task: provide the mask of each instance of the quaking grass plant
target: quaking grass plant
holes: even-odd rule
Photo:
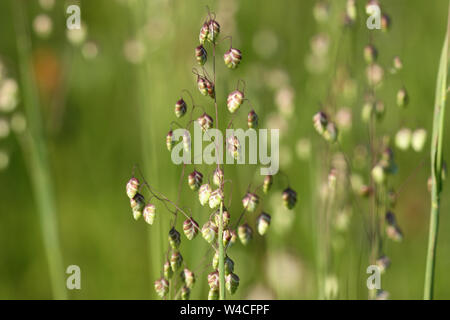
[[[204,181],[204,174],[194,165],[190,174],[185,174],[191,160],[182,163],[182,172],[179,182],[177,200],[173,201],[153,188],[147,181],[137,166],[125,189],[129,197],[134,219],[138,220],[142,216],[149,225],[154,225],[157,209],[153,200],[159,201],[172,216],[165,262],[162,268],[161,277],[155,281],[155,289],[160,298],[188,300],[196,278],[193,270],[188,268],[180,252],[181,234],[177,230],[177,222],[180,215],[185,219],[182,226],[183,232],[188,240],[192,240],[200,233],[210,246],[206,256],[213,252],[212,263],[213,270],[207,277],[209,288],[208,299],[226,299],[226,292],[234,295],[239,285],[240,279],[234,272],[234,262],[228,255],[229,250],[238,238],[243,245],[247,245],[253,237],[253,229],[249,222],[252,214],[254,219],[257,231],[262,236],[266,234],[271,218],[269,214],[258,208],[263,194],[267,194],[273,183],[273,176],[267,175],[255,189],[249,186],[242,200],[243,212],[232,222],[231,215],[227,208],[231,207],[232,181],[226,178],[223,165],[219,159],[220,151],[224,146],[236,161],[241,155],[241,142],[236,135],[228,136],[226,141],[214,140],[215,152],[217,159],[217,165],[208,177],[208,181]],[[201,70],[193,69],[193,73],[197,76],[197,86],[200,93],[206,97],[208,108],[195,103],[193,96],[188,90],[182,90],[181,96],[175,104],[174,113],[178,120],[171,123],[166,139],[167,149],[172,153],[177,142],[172,127],[176,126],[184,130],[181,137],[183,153],[191,154],[191,137],[190,130],[197,125],[210,139],[209,130],[213,128],[219,129],[219,111],[216,92],[216,59],[220,44],[226,40],[230,40],[230,47],[223,55],[223,61],[230,70],[236,69],[242,60],[242,52],[232,46],[232,37],[219,38],[220,26],[214,14],[208,11],[208,15],[200,30],[199,39],[200,45],[194,49],[195,58]],[[201,227],[197,221],[202,218],[179,201],[183,186],[186,180],[190,190],[198,193],[200,204],[213,210]],[[244,103],[251,106],[249,99],[245,97],[245,81],[239,80],[235,90],[227,96],[227,108],[230,114],[230,119],[226,128],[235,127],[233,122],[239,115],[239,111]],[[297,193],[288,186],[282,193],[282,201],[285,207],[292,209],[297,201]],[[258,115],[252,108],[247,115],[247,124],[250,131],[258,126]],[[226,184],[230,184],[227,207],[225,207],[226,194]],[[189,118],[183,126],[179,121],[188,114]],[[188,95],[191,105],[186,102],[183,95]],[[200,115],[196,120],[194,114],[199,111]],[[206,66],[207,62],[211,65],[209,72]],[[143,196],[144,191],[148,193],[147,199]],[[194,153],[194,158],[202,155]],[[253,216],[259,210],[259,216]],[[208,113],[214,112],[214,117]]]

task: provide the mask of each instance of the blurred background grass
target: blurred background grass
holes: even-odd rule
[[[51,175],[54,181],[59,230],[64,266],[79,264],[82,273],[81,290],[68,291],[70,299],[141,299],[156,298],[152,283],[160,274],[170,220],[169,215],[159,203],[156,222],[152,227],[132,219],[125,188],[134,164],[139,164],[151,186],[175,200],[181,168],[172,164],[165,146],[165,136],[174,117],[172,108],[182,89],[190,90],[199,104],[207,105],[197,91],[191,69],[195,64],[193,50],[198,44],[198,33],[208,5],[216,14],[224,35],[233,35],[233,46],[241,49],[244,56],[240,68],[231,73],[218,61],[217,91],[219,108],[224,109],[226,96],[240,77],[247,82],[246,92],[264,123],[280,112],[276,105],[281,82],[294,93],[294,114],[279,120],[285,129],[282,139],[281,168],[290,178],[292,187],[298,192],[299,201],[292,214],[277,219],[265,238],[257,237],[248,248],[238,244],[229,251],[241,280],[240,288],[233,298],[265,297],[295,299],[316,298],[314,249],[316,234],[312,225],[317,208],[318,160],[325,145],[313,130],[311,118],[325,100],[335,60],[349,66],[358,82],[364,75],[363,47],[369,41],[363,18],[354,32],[343,33],[338,22],[329,30],[332,46],[329,71],[319,76],[308,73],[305,62],[310,49],[310,39],[320,30],[311,14],[315,0],[274,2],[248,1],[115,1],[105,0],[57,1],[51,10],[47,11],[34,1],[25,1],[30,30],[34,17],[45,12],[53,21],[52,34],[44,40],[31,31],[33,46],[33,63],[37,77],[50,156]],[[388,113],[379,130],[394,135],[401,126],[413,128],[424,127],[431,134],[432,113],[437,66],[446,24],[447,1],[416,1],[398,0],[381,2],[392,19],[392,30],[386,35],[375,34],[381,64],[389,65],[393,56],[400,55],[404,64],[400,79],[389,80],[382,92]],[[53,298],[39,221],[23,153],[13,134],[0,142],[0,147],[9,154],[9,165],[0,174],[0,299]],[[429,212],[429,196],[426,185],[429,172],[428,142],[423,153],[396,151],[399,172],[394,179],[394,185],[401,188],[396,213],[405,235],[403,243],[390,243],[385,250],[392,260],[392,266],[382,279],[383,287],[395,299],[422,298]],[[335,272],[339,280],[339,298],[367,298],[365,269],[368,262],[361,216],[368,213],[354,210],[342,257],[336,261]],[[448,187],[444,188],[436,273],[436,298],[450,298],[450,254]],[[10,75],[18,80],[19,72],[12,0],[0,1],[0,56]],[[83,21],[88,28],[87,39],[97,46],[98,54],[93,58],[87,58],[82,46],[73,46],[66,40],[65,9],[71,3],[80,4]],[[260,179],[255,167],[227,166],[226,173],[233,181],[233,204],[230,209],[234,219],[240,212],[240,200],[249,183]],[[197,267],[208,247],[200,237],[189,243],[182,235],[182,254],[190,267]],[[367,141],[367,134],[360,122],[360,101],[351,106],[354,111],[352,132],[344,142],[344,147]],[[202,224],[209,213],[201,209],[196,196],[184,184],[180,203],[190,207]],[[123,50],[128,41],[139,38],[139,33],[148,43],[143,63],[129,63],[140,49],[132,46],[130,58]],[[408,90],[411,102],[405,112],[395,107],[395,92],[403,83]],[[311,139],[313,155],[307,160],[299,159],[295,149],[300,138]],[[191,298],[205,298],[207,294],[206,273],[200,274]],[[283,184],[276,181],[276,189],[266,202],[268,211],[279,211],[272,198],[278,199]],[[343,8],[345,1],[341,0],[332,8]],[[278,73],[289,79],[275,78]],[[243,118],[238,125],[246,125]]]

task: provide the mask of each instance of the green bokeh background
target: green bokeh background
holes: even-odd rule
[[[233,298],[245,298],[258,287],[266,287],[274,298],[315,299],[315,229],[311,227],[316,213],[320,158],[326,146],[313,130],[311,118],[325,100],[335,61],[348,66],[361,87],[358,92],[362,97],[365,67],[361,51],[370,37],[361,14],[363,1],[358,1],[360,17],[353,31],[341,31],[340,16],[345,0],[332,0],[335,20],[328,30],[331,40],[330,71],[319,77],[307,72],[304,61],[310,49],[310,38],[320,30],[312,15],[313,0],[289,1],[122,1],[100,0],[58,1],[49,13],[54,23],[52,36],[44,40],[32,33],[33,49],[37,56],[41,53],[59,66],[60,80],[50,75],[63,95],[55,104],[55,93],[40,90],[52,178],[54,182],[58,221],[64,266],[75,264],[81,267],[82,289],[67,292],[70,299],[156,299],[152,282],[159,276],[167,244],[166,239],[171,217],[160,203],[153,227],[132,219],[124,187],[137,163],[151,186],[175,200],[181,168],[171,163],[165,144],[165,136],[174,117],[172,108],[182,89],[189,89],[197,102],[212,110],[211,102],[199,94],[191,70],[194,65],[193,48],[198,45],[198,31],[206,14],[205,5],[217,12],[224,36],[232,32],[234,45],[242,50],[244,57],[237,71],[228,71],[221,62],[220,56],[228,45],[224,43],[219,50],[217,92],[222,126],[229,117],[225,108],[226,95],[240,78],[246,80],[246,93],[257,109],[263,124],[270,113],[277,112],[273,91],[261,76],[266,70],[281,69],[288,74],[295,93],[295,112],[288,120],[288,132],[280,141],[292,159],[282,170],[288,175],[299,197],[291,227],[281,233],[270,231],[264,240],[258,236],[248,248],[238,244],[229,251],[241,280],[240,288]],[[381,92],[388,112],[379,130],[393,136],[401,126],[425,128],[431,134],[432,115],[438,60],[445,32],[448,2],[443,0],[427,1],[380,1],[392,18],[392,30],[387,34],[372,30],[375,45],[379,48],[379,64],[389,65],[393,56],[399,55],[405,64],[400,76],[387,81]],[[50,282],[38,215],[23,152],[12,134],[7,140],[0,143],[10,153],[10,166],[0,173],[0,299],[52,299]],[[428,228],[429,200],[426,183],[429,172],[429,140],[423,153],[396,151],[399,173],[394,177],[393,186],[401,186],[396,213],[405,235],[403,243],[389,243],[385,252],[392,258],[392,266],[382,279],[384,289],[390,292],[393,299],[418,299],[422,298]],[[367,203],[361,201],[361,212],[354,210],[345,248],[337,260],[335,272],[339,280],[339,298],[367,299],[365,270],[368,255],[361,216],[366,214]],[[450,299],[450,245],[449,188],[444,188],[436,272],[435,298]],[[85,59],[78,47],[70,46],[65,37],[65,7],[73,2],[80,5],[83,20],[88,27],[88,39],[97,43],[100,52],[94,60]],[[12,0],[1,0],[0,5],[0,54],[11,76],[18,78],[18,64]],[[233,182],[233,204],[230,209],[233,219],[237,218],[241,208],[240,199],[250,183],[257,184],[260,179],[255,166],[226,166],[226,174]],[[288,290],[276,287],[267,269],[280,252],[294,256],[301,278]],[[151,22],[150,36],[143,34],[148,46],[144,64],[133,65],[124,59],[123,46],[128,39],[135,37],[144,18]],[[189,243],[182,235],[182,253],[189,266],[198,266],[207,250],[207,244],[199,237]],[[345,150],[356,143],[367,143],[367,133],[360,121],[361,98],[354,104],[353,131],[342,141]],[[277,51],[269,57],[259,54],[254,38],[262,30],[268,30],[277,36]],[[180,203],[189,207],[202,224],[210,212],[200,206],[196,197],[183,182]],[[298,138],[310,138],[313,152],[309,161],[297,159],[295,148]],[[403,83],[408,90],[411,102],[405,111],[395,107],[395,92]],[[191,297],[203,299],[207,297],[206,270],[199,277]],[[35,15],[45,11],[34,1],[24,1],[30,28]],[[279,194],[283,186],[281,177],[272,193]],[[450,135],[450,130],[446,130],[445,149]],[[243,117],[237,125],[246,125]]]

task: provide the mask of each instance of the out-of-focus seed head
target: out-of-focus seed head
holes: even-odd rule
[[[227,148],[228,152],[232,155],[234,159],[238,160],[240,156],[241,146],[239,139],[234,135],[230,135],[227,139]]]
[[[250,128],[257,128],[258,124],[258,116],[254,110],[251,110],[248,114],[247,121],[249,129]]]
[[[135,196],[139,188],[139,181],[138,179],[133,177],[128,182],[126,186],[126,191],[127,195],[131,200]]]
[[[195,52],[196,59],[199,65],[203,66],[206,63],[207,59],[207,52],[203,45],[198,45],[200,46],[196,47]]]
[[[253,236],[253,231],[251,227],[246,223],[242,224],[244,225],[239,226],[238,231],[238,236],[243,245],[247,245],[249,243]]]
[[[271,175],[266,175],[263,182],[263,190],[264,194],[267,194],[270,190],[272,186],[273,182],[273,176]]]
[[[315,19],[318,23],[322,23],[326,22],[329,18],[329,5],[327,2],[323,1],[319,1],[318,3],[317,1],[313,9],[313,15]]]
[[[224,198],[224,196],[223,191],[219,188],[212,192],[209,198],[209,205],[211,209],[215,209],[219,207]]]
[[[372,15],[376,13],[381,11],[381,8],[379,3],[378,0],[371,0],[367,2],[365,9],[366,14],[368,15]]]
[[[367,66],[366,73],[367,79],[369,84],[373,86],[378,86],[382,83],[384,76],[384,72],[383,68],[379,65],[375,63],[373,63]]]
[[[191,190],[196,191],[199,189],[202,183],[203,179],[203,174],[198,171],[194,170],[193,172],[188,175],[188,184]]]
[[[390,295],[389,292],[385,291],[386,290],[379,289],[378,291],[377,289],[376,298],[374,299],[379,300],[388,300]]]
[[[410,129],[408,128],[401,128],[397,133],[395,137],[395,143],[398,149],[405,151],[405,150],[409,149],[411,142],[411,138],[412,134]]]
[[[378,56],[378,52],[377,50],[373,45],[369,44],[364,47],[364,58],[366,62],[366,63],[370,64],[376,61],[376,60]]]
[[[220,32],[220,27],[219,23],[215,20],[214,19],[210,19],[208,22],[208,30],[207,37],[208,41],[212,43],[216,43],[217,40]]]
[[[193,288],[193,287],[195,283],[195,277],[194,273],[190,270],[186,268],[181,272],[180,276],[182,280],[187,288]]]
[[[183,260],[183,258],[179,251],[175,250],[174,250],[170,258],[170,264],[173,271],[174,272],[175,272],[181,267]]]
[[[259,203],[259,196],[253,193],[247,193],[244,197],[242,201],[244,209],[248,212],[254,212],[256,209]]]
[[[392,240],[396,242],[401,242],[403,238],[403,235],[401,230],[397,225],[393,226],[388,226],[390,225],[386,226],[386,233],[388,237]]]
[[[203,132],[205,132],[213,126],[213,118],[206,113],[202,113],[204,114],[198,118],[197,121],[201,128]]]
[[[283,191],[282,196],[283,203],[286,208],[291,209],[296,205],[297,199],[297,194],[294,190],[289,187]]]
[[[377,184],[383,184],[386,180],[386,176],[384,168],[379,164],[378,164],[374,166],[371,173],[372,175],[372,177]]]
[[[219,289],[210,289],[208,293],[208,300],[218,300],[219,298]]]
[[[382,14],[381,17],[381,30],[385,32],[389,31],[391,26],[391,20],[390,16],[386,14]]]
[[[213,269],[218,269],[219,263],[219,253],[220,252],[216,251],[213,257],[212,261],[212,265]]]
[[[162,298],[167,295],[167,294],[169,290],[169,284],[167,280],[163,278],[159,278],[161,279],[156,280],[154,286],[155,290],[160,297]]]
[[[210,185],[208,184],[203,184],[199,189],[199,200],[201,205],[203,206],[207,203],[208,203],[212,191]]]
[[[397,71],[402,69],[403,68],[403,64],[399,56],[395,56],[393,60],[393,65],[395,70],[397,70]]]
[[[212,221],[208,221],[203,225],[202,230],[202,236],[207,242],[211,244],[212,243],[215,241],[217,233],[217,228],[214,223],[210,222]]]
[[[243,101],[244,97],[244,93],[238,90],[235,90],[228,95],[227,100],[227,106],[230,113],[233,113],[237,111],[241,105]]]
[[[178,249],[180,245],[181,239],[180,233],[173,227],[172,228],[169,232],[169,236],[168,237],[170,246],[174,249]]]
[[[224,55],[224,61],[226,66],[231,69],[235,69],[239,64],[242,58],[242,54],[240,50],[234,48],[230,48]]]
[[[207,38],[209,33],[209,30],[208,23],[206,22],[202,25],[199,36],[199,41],[202,46],[205,42]]]
[[[372,194],[372,189],[371,187],[366,185],[362,185],[359,190],[359,192],[360,196],[365,197],[367,197]]]
[[[183,224],[183,229],[184,233],[188,239],[188,240],[192,240],[193,239],[197,236],[199,228],[199,226],[197,222],[191,217],[191,218],[186,219]]]
[[[427,132],[426,130],[421,128],[414,131],[412,135],[411,145],[414,151],[419,152],[421,152],[423,149],[425,145],[427,138]]]
[[[385,111],[385,106],[382,100],[376,100],[374,108],[375,114],[378,120],[380,120],[384,117]]]
[[[140,193],[136,193],[136,195],[131,199],[130,200],[130,204],[133,212],[133,216],[135,220],[138,220],[142,214],[143,209],[145,205],[145,198]]]
[[[168,260],[166,260],[163,266],[164,277],[167,279],[171,279],[174,273],[170,264],[170,261]]]
[[[154,221],[155,217],[156,209],[154,204],[148,204],[144,207],[143,212],[143,217],[146,223],[147,223],[150,225],[152,225]]]
[[[209,273],[207,277],[208,281],[208,284],[211,289],[215,289],[218,290],[219,288],[219,273],[218,271],[214,271],[210,273]]]
[[[390,258],[384,255],[383,255],[379,257],[376,262],[377,266],[378,266],[381,273],[384,273],[386,269],[390,266],[391,262]]]
[[[262,236],[265,235],[269,227],[271,219],[271,216],[268,214],[263,212],[257,217],[256,224],[258,233]]]
[[[224,206],[222,213],[222,219],[223,227],[224,229],[228,227],[230,220],[230,215],[226,208]],[[219,226],[220,222],[220,210],[219,210],[215,213],[214,217],[214,221],[216,226]]]
[[[236,292],[239,286],[240,279],[239,278],[236,274],[232,273],[231,273],[225,277],[225,285],[228,292],[232,295]]]
[[[391,226],[396,225],[396,221],[395,214],[393,212],[389,211],[388,211],[385,216],[385,220],[387,224]]]
[[[365,102],[361,110],[361,118],[364,123],[368,123],[370,120],[374,111],[374,105],[372,102],[366,101],[368,102]]]
[[[189,300],[190,296],[190,294],[191,290],[188,287],[184,286],[183,286],[181,290],[181,299],[184,300]]]
[[[314,127],[319,134],[322,135],[323,135],[325,131],[328,124],[328,118],[326,114],[324,112],[320,111],[313,116],[313,123]]]
[[[224,174],[222,170],[223,169],[217,168],[214,170],[213,177],[213,184],[219,187],[221,186],[224,180]]]
[[[347,0],[346,7],[346,17],[348,18],[348,22],[352,24],[356,20],[357,14],[357,10],[355,0]]]
[[[174,131],[170,130],[167,135],[166,138],[166,145],[169,152],[173,150],[172,149],[175,144],[175,142],[173,136],[173,132]]]
[[[175,106],[175,114],[177,118],[180,118],[185,115],[185,114],[187,110],[187,106],[185,102],[181,97],[176,103]]]
[[[324,133],[323,134],[324,139],[329,142],[333,143],[337,141],[338,134],[338,130],[335,124],[331,122],[329,122]]]
[[[406,107],[409,101],[409,97],[407,92],[405,88],[401,88],[397,93],[396,102],[397,100],[397,105],[400,107]]]

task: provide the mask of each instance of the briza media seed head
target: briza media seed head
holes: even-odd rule
[[[223,243],[224,247],[230,247],[236,242],[237,236],[236,232],[234,230],[226,229],[223,232]]]
[[[214,242],[216,238],[217,232],[218,231],[216,225],[210,221],[208,220],[203,226],[201,232],[202,230],[202,237],[210,244]]]
[[[224,261],[225,274],[227,275],[232,272],[234,271],[234,261],[227,256],[225,256]],[[218,269],[219,265],[219,253],[217,250],[213,257],[212,263],[212,267],[215,269]]]
[[[207,59],[207,52],[203,45],[198,45],[200,46],[196,47],[195,52],[196,59],[199,65],[203,66],[206,63]]]
[[[412,133],[410,129],[408,128],[401,128],[396,134],[395,139],[395,143],[397,148],[404,151],[408,149],[410,149],[409,148],[411,144]]]
[[[209,80],[206,77],[198,76],[197,81],[198,88],[201,94],[205,96],[209,96],[214,99],[215,97],[215,93],[214,84]]]
[[[218,188],[212,192],[209,198],[209,206],[211,209],[215,209],[218,208],[223,201],[224,199],[224,195],[222,189]]]
[[[378,267],[381,273],[384,273],[389,266],[390,266],[391,262],[390,258],[384,255],[382,255],[376,260],[376,264]]]
[[[131,199],[135,196],[139,188],[139,181],[138,179],[133,177],[128,182],[126,186],[126,190],[127,196]]]
[[[268,214],[264,212],[263,212],[257,217],[256,224],[257,229],[258,233],[262,236],[265,235],[269,227],[271,220],[271,216]]]
[[[409,97],[407,92],[405,88],[401,88],[397,93],[396,99],[398,107],[406,107],[409,101]]]
[[[282,194],[282,198],[284,206],[288,209],[293,209],[296,204],[297,200],[297,194],[294,190],[289,187],[285,189]]]
[[[201,185],[198,192],[199,194],[199,200],[201,205],[203,206],[208,202],[211,195],[212,190],[209,184],[206,183],[206,184]]]
[[[357,14],[357,10],[355,0],[347,0],[346,7],[346,15],[350,23],[352,23],[356,20]]]
[[[219,290],[217,289],[213,289],[211,288],[208,293],[208,300],[218,300],[219,298]]]
[[[233,69],[237,68],[237,67],[241,61],[242,57],[242,54],[240,50],[234,48],[230,48],[224,55],[224,60],[225,64],[228,68]]]
[[[253,231],[251,227],[246,223],[242,224],[244,225],[239,226],[238,231],[238,236],[243,245],[247,245],[249,243],[253,236]]]
[[[131,200],[130,198],[130,203],[133,213],[134,219],[137,220],[139,219],[142,214],[143,209],[145,205],[145,200],[144,196],[139,193],[136,193],[134,197]]]
[[[376,116],[378,120],[380,120],[384,117],[385,111],[385,106],[383,102],[384,101],[378,100],[375,102],[374,111]]]
[[[154,284],[154,286],[155,290],[160,297],[163,298],[166,296],[169,290],[169,285],[168,281],[164,278],[159,278],[161,279],[156,280]]]
[[[366,185],[362,185],[359,190],[359,195],[362,197],[367,197],[372,194],[372,188],[370,186]]]
[[[213,126],[213,118],[210,116],[205,112],[204,114],[197,119],[197,121],[203,132],[205,132]]]
[[[381,17],[381,30],[384,32],[386,32],[390,30],[391,24],[391,20],[390,16],[386,14],[382,14]]]
[[[313,123],[314,127],[319,134],[322,135],[323,135],[325,131],[328,124],[328,118],[326,114],[324,112],[320,111],[313,116]]]
[[[267,194],[270,190],[272,186],[273,182],[273,176],[271,175],[266,175],[263,182],[263,190],[264,194]]]
[[[412,137],[411,145],[414,151],[419,152],[421,152],[423,149],[425,145],[427,137],[427,132],[426,130],[421,128],[422,129],[417,129],[413,132]]]
[[[364,47],[364,58],[366,62],[366,63],[370,64],[376,61],[376,60],[378,56],[378,52],[377,50],[373,45],[369,44]]]
[[[187,286],[183,286],[181,290],[181,300],[189,300],[190,296],[190,292],[191,292],[190,288],[186,287]]]
[[[318,3],[317,1],[313,9],[313,15],[315,19],[318,23],[322,23],[326,22],[329,18],[330,12],[329,5],[327,2],[323,1],[319,1]]]
[[[232,273],[231,273],[227,275],[225,279],[225,285],[228,292],[232,295],[236,292],[239,286],[240,279],[239,278],[236,274]]]
[[[148,204],[144,207],[143,212],[143,217],[146,223],[150,224],[151,226],[154,222],[156,212],[156,208],[154,204]]]
[[[175,114],[177,118],[180,118],[186,114],[187,109],[187,105],[185,101],[181,98],[176,102],[175,107]]]
[[[393,65],[394,69],[398,71],[402,69],[403,68],[403,64],[402,61],[399,56],[395,56],[393,60]]]
[[[232,135],[227,138],[227,148],[228,152],[232,155],[234,159],[238,160],[240,156],[241,146],[239,139],[234,135]]]
[[[374,166],[371,172],[372,177],[377,184],[383,184],[386,180],[386,176],[385,171],[382,165],[378,164]]]
[[[180,276],[182,280],[187,288],[193,288],[193,287],[195,283],[195,277],[194,273],[190,270],[186,268],[181,272]]]
[[[223,227],[224,229],[228,227],[230,220],[230,215],[226,208],[224,206],[222,213],[222,219]],[[217,210],[217,211],[214,216],[214,221],[216,226],[219,226],[220,222],[220,210]]]
[[[193,239],[197,236],[199,228],[199,226],[197,222],[191,217],[191,218],[186,219],[183,224],[183,229],[184,233],[188,239],[188,240],[192,240]]]
[[[257,128],[258,124],[258,116],[254,110],[251,110],[248,114],[247,121],[249,129],[250,128]]]
[[[163,266],[163,270],[164,276],[166,279],[171,279],[174,273],[170,264],[170,261],[168,260],[166,260]]]
[[[403,239],[403,234],[401,230],[397,225],[393,226],[388,226],[390,225],[386,226],[386,233],[388,237],[392,240],[396,242],[401,242]]]
[[[174,249],[178,249],[180,245],[181,241],[181,237],[179,232],[173,227],[172,228],[169,232],[169,236],[168,237],[169,243],[173,250]]]
[[[207,40],[212,43],[215,44],[217,41],[220,31],[220,26],[218,22],[214,19],[210,19],[208,22],[208,29]]]
[[[175,144],[175,142],[173,136],[173,132],[174,131],[170,130],[167,135],[166,138],[166,145],[169,152],[173,150],[172,149]]]
[[[244,99],[244,93],[238,90],[235,90],[228,95],[227,100],[227,106],[230,113],[233,113],[237,111],[240,107],[241,106]]]
[[[183,144],[183,148],[186,152],[190,152],[191,148],[191,139],[190,134],[188,130],[185,130],[182,137]]]
[[[173,272],[176,272],[181,266],[183,261],[183,257],[182,256],[178,250],[173,250],[170,259],[170,264]]]
[[[253,193],[250,193],[250,192],[246,194],[242,200],[242,202],[244,209],[248,212],[254,212],[256,209],[259,203],[259,196]]]
[[[224,174],[222,169],[218,168],[217,167],[214,171],[213,176],[213,184],[219,187],[221,186],[224,180]]]
[[[214,271],[210,273],[209,273],[207,277],[209,287],[212,289],[214,289],[218,290],[219,288],[219,273],[218,271]]]
[[[329,122],[323,134],[324,139],[329,142],[333,143],[337,141],[338,135],[338,131],[337,127],[334,123],[330,122]]]
[[[205,44],[205,42],[208,36],[209,31],[208,22],[204,22],[201,28],[199,35],[199,41],[201,45]]]
[[[196,170],[193,171],[193,172],[188,175],[188,184],[191,190],[196,191],[199,189],[202,183],[203,179],[203,174]]]

